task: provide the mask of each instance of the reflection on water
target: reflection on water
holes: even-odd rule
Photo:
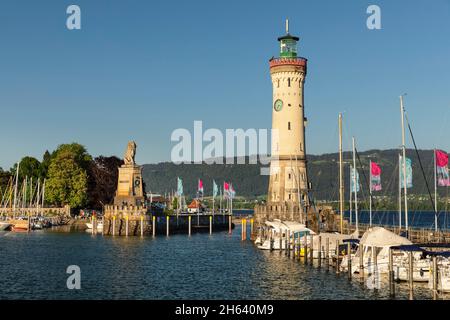
[[[94,236],[84,232],[65,233],[61,232],[37,231],[29,233],[0,232],[0,299],[282,299],[389,299],[387,281],[382,281],[382,290],[374,291],[363,287],[356,278],[349,282],[346,274],[336,275],[333,268],[328,273],[325,267],[306,266],[279,253],[259,250],[249,241],[240,242],[240,225],[231,236],[224,232],[210,234],[178,235],[154,238]],[[81,269],[81,290],[67,290],[65,269],[70,265],[78,265]],[[431,295],[424,284],[415,284],[415,297],[428,299]],[[397,298],[408,299],[408,284],[397,285]]]

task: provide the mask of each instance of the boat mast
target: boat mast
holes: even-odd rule
[[[42,190],[42,206],[41,204],[42,213],[44,213],[44,205],[45,195],[45,191],[46,179],[44,179]]]
[[[372,166],[372,162],[370,159],[369,168],[369,226],[372,227],[372,169],[371,171]]]
[[[18,177],[20,165],[20,161],[19,163],[18,161],[16,171],[16,176],[14,192],[13,212],[13,219],[15,219],[16,209],[17,192],[18,184]]]
[[[40,178],[38,178],[37,186],[36,203],[36,217],[38,214],[39,208],[40,194],[41,190],[40,192]]]
[[[339,182],[340,188],[339,186],[340,207],[340,229],[342,235],[343,233],[343,224],[344,202],[344,191],[343,170],[343,155],[342,134],[342,113],[339,113]]]
[[[359,231],[359,226],[358,219],[359,221],[358,215],[358,211],[357,192],[358,188],[357,181],[356,159],[356,153],[355,142],[355,138],[353,137],[352,136],[353,156],[353,184],[355,196],[354,200],[355,210],[355,217],[356,227],[356,231]]]
[[[351,164],[350,167],[350,177],[349,181],[350,189],[349,196],[350,194],[349,201],[349,207],[350,223],[351,226],[352,222],[352,215],[353,217],[352,208],[352,199],[353,195],[351,187],[352,181],[352,175],[351,177],[353,171],[352,166]]]
[[[400,98],[401,123],[402,129],[402,161],[403,179],[404,187],[403,185],[404,193],[404,197],[405,219],[405,226],[407,234],[408,239],[409,237],[408,215],[407,196],[407,186],[406,165],[406,156],[405,135],[404,116],[403,95],[401,95]]]
[[[398,168],[399,172],[398,187],[398,203],[399,221],[399,230],[403,229],[402,228],[402,201],[401,182],[401,167],[402,169],[401,160],[401,156],[399,153],[398,158]]]
[[[437,165],[436,158],[436,149],[434,149],[434,177],[435,199],[434,203],[435,215],[435,232],[439,231],[438,230],[438,223],[437,214],[438,210],[437,197],[437,170],[436,163]]]

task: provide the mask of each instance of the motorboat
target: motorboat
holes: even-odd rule
[[[11,223],[2,221],[0,223],[0,231],[4,231],[9,230],[12,225]]]
[[[101,222],[100,221],[97,225],[97,230],[98,232],[102,232],[103,230],[103,223]],[[86,223],[87,228],[91,230],[93,229],[93,224],[91,223]]]
[[[406,238],[398,235],[382,227],[372,227],[367,230],[360,239],[359,245],[354,255],[351,255],[351,263],[352,273],[359,273],[360,269],[360,256],[363,255],[363,271],[370,274],[374,273],[374,257],[376,256],[377,273],[387,273],[389,270],[389,250],[391,247],[405,245],[412,245],[412,242]],[[393,258],[395,263],[404,259],[408,256],[406,252],[396,252]],[[341,271],[347,272],[349,255],[344,256],[340,265]],[[420,260],[421,253],[416,251],[414,254],[414,259]]]
[[[272,242],[272,249],[275,250],[286,249],[286,237],[290,234],[290,243],[294,243],[294,239],[300,239],[300,242],[305,235],[316,234],[312,230],[308,228],[303,224],[293,221],[282,221],[278,219],[274,219],[273,221],[266,221],[266,226],[268,227],[270,236],[264,240],[258,237],[254,240],[256,244],[261,243],[258,246],[259,249],[267,250],[271,250],[271,240]],[[310,241],[307,236],[307,245],[310,245],[309,242]]]
[[[437,287],[436,289],[441,292],[446,293],[450,292],[450,252],[446,251],[447,252],[437,252],[433,254],[437,256]],[[433,272],[432,268],[430,268],[428,285],[429,289],[433,289]]]

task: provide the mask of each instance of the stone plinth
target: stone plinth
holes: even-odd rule
[[[137,165],[131,164],[126,165],[122,165],[119,169],[118,182],[117,188],[116,195],[114,199],[114,205],[119,206],[127,205],[130,206],[139,206],[143,205],[145,200],[143,192],[142,179],[142,167]]]

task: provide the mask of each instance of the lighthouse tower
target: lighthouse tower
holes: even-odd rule
[[[273,88],[272,119],[272,155],[270,167],[270,177],[267,201],[267,219],[277,218],[288,219],[304,222],[305,218],[303,213],[307,210],[308,202],[308,184],[306,162],[305,135],[305,127],[307,120],[304,113],[304,84],[307,71],[307,59],[298,56],[297,44],[300,38],[289,34],[289,21],[286,19],[286,34],[278,38],[280,45],[280,54],[278,58],[273,58],[269,61],[270,67],[270,72]]]

